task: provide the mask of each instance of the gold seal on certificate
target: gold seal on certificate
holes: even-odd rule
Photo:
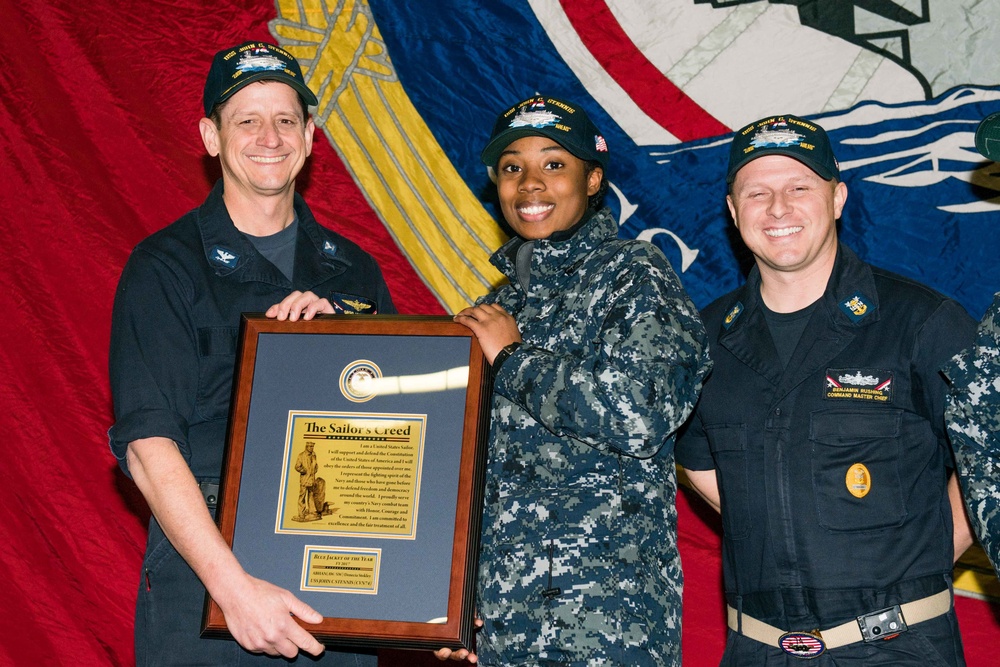
[[[344,397],[353,402],[366,402],[375,396],[377,392],[376,381],[382,377],[381,369],[372,362],[367,360],[358,360],[346,366],[340,376],[340,387]]]

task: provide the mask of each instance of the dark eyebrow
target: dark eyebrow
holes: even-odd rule
[[[541,149],[542,152],[558,151],[569,152],[568,150],[557,142],[553,141],[552,144]],[[506,155],[521,155],[520,151],[505,149],[498,158],[498,160]]]

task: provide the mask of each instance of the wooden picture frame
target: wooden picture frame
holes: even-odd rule
[[[217,518],[222,534],[248,573],[287,589],[325,616],[319,625],[299,623],[325,644],[367,647],[471,649],[474,632],[474,600],[492,373],[472,332],[446,316],[336,315],[289,323],[247,313],[242,318]],[[221,608],[207,595],[202,636],[230,637]]]

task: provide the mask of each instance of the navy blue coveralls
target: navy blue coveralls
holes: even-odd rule
[[[693,418],[677,446],[678,463],[691,470],[716,470],[722,506],[725,591],[729,606],[784,631],[824,630],[885,607],[926,597],[952,586],[953,526],[946,485],[951,460],[942,417],[946,385],[938,369],[972,340],[975,322],[957,303],[920,284],[863,263],[851,250],[841,244],[826,292],[817,303],[786,369],[782,368],[761,307],[759,270],[754,266],[745,285],[708,306],[703,313],[714,364]],[[851,644],[828,651],[810,663],[820,665],[964,665],[960,637],[953,611],[919,625],[889,641]],[[722,665],[766,665],[802,664],[802,659],[730,631]],[[857,463],[867,472],[867,480],[851,493]]]
[[[370,305],[364,312],[392,313],[396,312],[376,261],[351,241],[319,225],[298,193],[293,204],[298,222],[293,281],[263,257],[234,225],[223,202],[221,179],[201,206],[141,242],[131,254],[119,282],[113,311],[110,354],[110,375],[116,422],[109,431],[110,447],[127,475],[126,451],[129,441],[157,436],[173,439],[199,482],[218,482],[221,470],[240,318],[242,312],[262,312],[295,290],[309,290],[338,304],[348,301]],[[248,654],[236,642],[198,638],[206,589],[168,541],[154,518],[150,523],[137,604],[135,630],[137,664],[234,665],[270,658]],[[326,659],[336,664],[354,665],[354,656],[327,650]],[[375,665],[375,656],[364,655],[358,664]]]

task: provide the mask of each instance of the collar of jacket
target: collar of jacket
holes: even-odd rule
[[[593,214],[570,238],[561,240],[543,239],[532,242],[532,254],[530,262],[526,264],[531,276],[530,284],[534,285],[559,276],[573,274],[587,255],[609,238],[617,238],[618,226],[610,209],[605,208]],[[511,284],[525,285],[529,284],[528,276],[518,276],[518,267],[516,257],[519,248],[527,242],[515,236],[491,256],[491,263],[507,277]]]
[[[262,282],[292,289],[292,284],[277,268],[263,257],[233,222],[223,201],[223,180],[219,179],[204,203],[198,210],[198,222],[206,258],[219,277],[233,275],[242,282]],[[351,266],[350,261],[338,250],[336,240],[318,225],[310,210],[300,195],[295,192],[293,206],[298,222],[294,284],[305,291],[333,274],[343,272]],[[211,261],[211,255],[217,246],[238,255],[232,266],[224,266]]]
[[[870,265],[864,262],[846,245],[838,243],[837,256],[827,287],[817,306],[825,311],[835,327],[852,330],[875,323],[880,320],[879,297]],[[760,292],[761,275],[756,263],[752,268],[744,285],[735,292],[728,305],[727,312],[733,312],[738,303],[744,307],[729,329],[723,336],[733,333],[752,319],[751,315],[762,307]],[[848,304],[859,298],[865,309],[863,317],[850,316]]]

